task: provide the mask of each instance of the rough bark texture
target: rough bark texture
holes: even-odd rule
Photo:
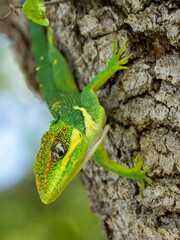
[[[146,164],[152,167],[152,171],[148,174],[154,181],[153,186],[147,186],[144,192],[144,199],[139,196],[137,183],[120,177],[104,170],[91,161],[86,165],[83,171],[83,179],[89,192],[92,208],[99,216],[108,239],[118,240],[125,239],[158,239],[180,239],[180,188],[180,180],[179,176],[180,168],[180,5],[180,1],[120,0],[87,0],[79,0],[48,7],[48,14],[58,47],[63,52],[70,63],[72,69],[81,90],[89,82],[91,78],[105,67],[105,60],[110,58],[112,42],[115,34],[121,45],[125,40],[129,40],[126,54],[131,54],[131,59],[129,63],[129,70],[117,73],[98,93],[99,98],[106,111],[111,127],[106,142],[106,148],[111,158],[132,167],[132,158],[140,151],[145,159]]]

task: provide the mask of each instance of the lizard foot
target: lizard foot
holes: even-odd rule
[[[147,178],[146,174],[150,171],[150,167],[148,166],[144,166],[143,170],[142,168],[144,163],[144,161],[141,155],[139,154],[138,153],[134,161],[134,167],[132,168],[133,172],[134,178],[135,179],[139,181],[141,186],[140,187],[140,195],[143,196],[143,192],[145,184],[145,182],[146,182],[151,185],[152,185],[153,182],[152,181],[148,176]]]
[[[121,57],[125,51],[126,50],[126,46],[127,42],[126,40],[118,51],[117,50],[118,43],[116,38],[113,43],[112,53],[112,57],[111,58],[109,61],[109,67],[111,67],[115,69],[116,71],[124,69],[129,69],[127,68],[129,67],[125,66],[124,65],[129,62],[128,61],[130,57],[131,56],[123,57],[121,59]]]

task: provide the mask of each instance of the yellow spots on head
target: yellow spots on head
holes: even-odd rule
[[[40,69],[40,67],[36,67],[36,69],[34,70],[39,71]]]
[[[57,59],[54,59],[53,64],[56,65],[57,63]]]

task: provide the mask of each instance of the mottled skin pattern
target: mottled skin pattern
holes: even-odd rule
[[[42,138],[41,146],[35,162],[35,168],[36,182],[41,201],[47,204],[55,200],[91,157],[101,166],[122,176],[140,181],[143,190],[145,181],[151,184],[151,180],[145,175],[149,170],[149,166],[142,170],[143,160],[139,153],[136,157],[134,167],[131,169],[123,165],[116,163],[109,159],[104,147],[103,141],[107,133],[108,129],[106,121],[105,111],[99,102],[95,92],[116,72],[123,69],[127,69],[125,65],[128,61],[128,57],[121,58],[126,48],[125,43],[117,53],[117,40],[114,41],[112,53],[112,57],[109,61],[108,66],[101,72],[83,89],[80,94],[68,66],[64,58],[53,45],[53,39],[49,29],[47,37],[42,28],[36,25],[30,23],[34,55],[37,68],[38,79],[42,93],[55,120],[51,124],[48,132],[46,132]]]

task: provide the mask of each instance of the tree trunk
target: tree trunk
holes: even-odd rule
[[[107,65],[105,61],[111,57],[111,49],[114,36],[118,39],[120,45],[126,40],[128,40],[126,55],[131,55],[127,70],[116,74],[98,93],[99,98],[106,111],[111,128],[105,142],[110,158],[132,167],[132,158],[140,151],[145,160],[145,164],[151,166],[151,171],[149,175],[153,180],[153,186],[147,186],[144,191],[144,197],[140,198],[137,183],[120,177],[104,170],[91,161],[83,168],[82,177],[89,193],[92,208],[99,216],[108,239],[118,240],[125,239],[143,239],[180,239],[180,218],[178,218],[180,211],[180,181],[179,177],[180,167],[180,26],[180,1],[154,1],[146,0],[142,1],[116,0],[107,1],[99,0],[79,0],[61,4],[52,5],[48,7],[48,15],[54,32],[56,44],[69,62],[80,89],[84,87],[92,78]],[[33,79],[29,78],[32,86]],[[14,16],[14,21],[19,19]]]

